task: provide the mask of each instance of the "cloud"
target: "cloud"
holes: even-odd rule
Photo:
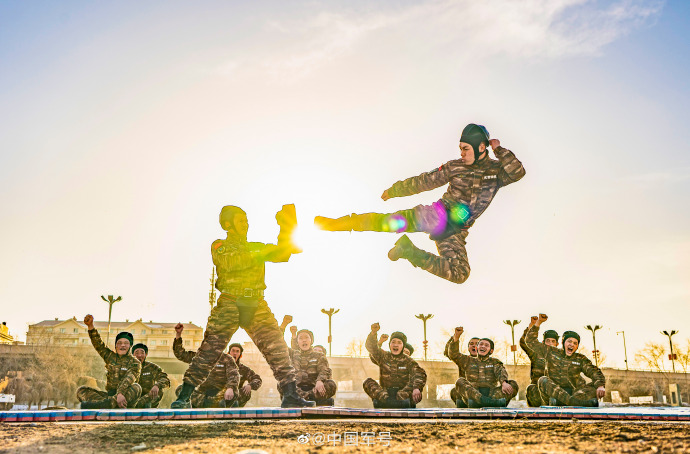
[[[273,36],[272,43],[280,42],[266,54],[259,51],[257,57],[242,64],[254,68],[258,65],[268,74],[285,79],[299,79],[343,56],[355,52],[365,52],[370,48],[382,48],[389,51],[380,54],[411,53],[411,57],[423,58],[428,55],[442,52],[444,58],[465,61],[470,58],[475,60],[496,56],[523,59],[555,59],[580,55],[591,56],[600,55],[605,46],[636,29],[653,23],[663,7],[663,1],[620,0],[611,2],[579,0],[533,0],[517,2],[510,0],[489,0],[480,2],[473,0],[432,0],[426,2],[400,7],[361,11],[319,11],[307,16],[267,22],[264,32]]]

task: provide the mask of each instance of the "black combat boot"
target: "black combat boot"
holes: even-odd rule
[[[81,402],[80,407],[82,409],[112,409],[113,407],[112,399],[106,397],[106,399],[94,401],[87,401]]]
[[[171,409],[186,409],[191,408],[191,395],[195,388],[194,385],[184,382],[183,383],[181,390],[177,398],[171,405]]]
[[[468,405],[460,398],[458,398],[455,403],[457,408],[468,408]]]
[[[582,400],[581,399],[573,398],[571,396],[569,404],[570,406],[585,407],[598,407],[599,405],[598,399],[595,398]]]
[[[482,396],[480,401],[482,406],[485,407],[505,407],[507,406],[507,402],[505,398],[501,398],[495,399],[490,397],[484,396]]]
[[[315,400],[316,406],[334,406],[334,400],[332,397],[330,398],[317,399]]]
[[[294,408],[311,407],[315,407],[316,403],[313,401],[308,401],[299,396],[296,389],[296,382],[292,381],[292,382],[286,384],[282,389],[282,393],[283,395],[281,405],[282,408]]]

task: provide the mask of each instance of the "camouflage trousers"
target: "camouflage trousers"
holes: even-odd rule
[[[439,256],[415,247],[402,255],[415,267],[419,267],[434,275],[458,284],[465,282],[469,278],[470,270],[466,247],[466,238],[469,230],[461,230],[456,233],[435,242]],[[440,207],[440,202],[430,205],[419,205],[414,208],[387,214],[369,213],[358,216],[364,221],[360,221],[358,227],[363,230],[399,232],[422,232],[433,234],[444,230],[446,222],[443,215],[444,209]],[[396,229],[396,219],[399,220],[404,217],[404,229]],[[393,224],[393,228],[387,227]]]
[[[537,407],[548,404],[543,402],[539,388],[537,384],[530,384],[526,389],[526,396],[527,402],[529,407]]]
[[[482,396],[488,397],[494,399],[506,398],[506,406],[518,393],[519,388],[517,382],[510,380],[507,381],[513,389],[512,393],[508,395],[504,394],[501,386],[491,388],[487,387],[485,388],[476,387],[464,377],[460,377],[456,382],[456,395],[467,405],[469,398],[476,402],[480,402]]]
[[[184,382],[197,386],[204,381],[234,334],[240,326],[240,313],[234,296],[221,293],[216,306],[211,311],[202,343],[184,375]],[[278,324],[264,299],[258,301],[258,306],[252,318],[242,327],[265,358],[281,388],[291,382],[295,381],[295,371],[291,363],[288,348]]]
[[[223,408],[231,406],[236,399],[236,396],[227,404],[224,397],[225,389],[217,391],[213,390],[200,390],[197,388],[192,393],[190,400],[192,408]],[[177,387],[175,392],[177,397],[182,389],[182,385]]]
[[[109,399],[110,401],[110,406],[106,408],[118,408],[116,397],[116,392],[114,391],[109,392],[85,386],[82,386],[77,389],[76,393],[77,397],[80,402],[91,401],[97,401]],[[125,390],[123,394],[127,402],[127,408],[134,408],[134,406],[141,394],[141,387],[138,383],[134,383]]]
[[[538,388],[541,398],[541,405],[549,405],[550,398],[556,399],[560,405],[572,405],[571,399],[584,400],[594,399],[597,398],[596,389],[591,383],[578,388],[574,388],[571,392],[563,387],[559,386],[550,378],[545,375],[538,380]]]
[[[363,383],[363,388],[365,392],[370,398],[381,401],[385,399],[383,393],[389,394],[387,397],[400,400],[411,399],[411,392],[401,391],[400,392],[399,388],[384,388],[376,381],[371,378],[367,378]],[[390,393],[395,389],[395,394],[391,395]]]
[[[251,398],[251,390],[247,395],[243,395],[240,391],[239,395],[236,400],[239,407],[244,407],[246,404]]]
[[[306,400],[313,400],[313,401],[331,398],[334,396],[337,390],[337,385],[335,381],[330,379],[322,380],[326,391],[325,395],[320,397],[315,395],[314,386],[303,386],[297,385],[297,391],[300,396]]]
[[[164,391],[160,390],[158,394],[155,398],[152,397],[147,393],[141,396],[135,403],[134,408],[158,408],[159,405],[164,395]]]

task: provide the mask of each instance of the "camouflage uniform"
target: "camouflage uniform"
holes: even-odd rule
[[[465,245],[469,229],[490,204],[499,189],[521,179],[525,174],[525,170],[521,163],[510,150],[499,146],[493,151],[498,160],[491,159],[487,156],[471,165],[465,165],[461,159],[450,161],[436,169],[395,183],[387,190],[390,197],[404,197],[435,189],[449,183],[447,191],[440,200],[430,205],[419,205],[414,208],[387,214],[369,213],[361,215],[352,214],[351,229],[358,231],[427,232],[436,243],[439,256],[419,249],[410,243],[411,251],[403,256],[415,267],[419,267],[435,275],[455,283],[464,283],[470,275],[470,269]],[[404,218],[403,228],[391,227],[390,220]]]
[[[238,395],[238,387],[240,379],[240,374],[236,363],[233,357],[226,353],[222,353],[219,359],[203,382],[198,385],[192,394],[191,401],[193,408],[212,408],[225,406],[224,392],[229,388],[233,390],[234,396],[233,401],[237,399]],[[175,357],[181,361],[188,363],[192,362],[197,352],[189,351],[185,350],[182,344],[182,338],[175,338],[173,345],[173,350]],[[179,386],[176,394],[179,394]]]
[[[539,326],[535,326],[528,329],[525,339],[527,346],[537,354],[545,358],[546,365],[545,370],[545,375],[538,379],[537,384],[541,399],[539,405],[549,405],[549,398],[555,398],[561,405],[573,405],[571,399],[582,400],[596,399],[596,389],[601,386],[605,386],[605,377],[599,368],[593,365],[587,357],[578,353],[574,353],[570,356],[566,355],[564,349],[545,345],[538,341]],[[588,384],[584,384],[581,374],[583,374],[593,381]]]
[[[276,320],[263,297],[263,292],[266,287],[264,280],[266,261],[280,262],[288,260],[290,254],[284,252],[279,246],[268,244],[247,242],[245,237],[229,231],[226,240],[216,240],[212,245],[212,258],[218,274],[216,288],[221,292],[216,305],[211,312],[202,343],[184,376],[184,382],[197,386],[201,383],[224,351],[232,336],[240,326],[245,330],[271,367],[273,373],[281,388],[295,380],[295,371],[291,364],[288,349]]]
[[[452,337],[447,343],[444,350],[444,356],[448,357],[452,361],[457,365],[459,377],[465,377],[465,370],[461,361],[456,358],[455,360],[450,358],[449,351],[450,345],[452,341]],[[451,389],[450,394],[451,400],[456,403],[460,397],[460,396],[456,387]]]
[[[502,362],[495,358],[488,356],[483,357],[479,356],[474,357],[460,353],[459,348],[459,343],[451,337],[448,346],[448,355],[450,359],[460,365],[465,372],[465,377],[460,377],[456,383],[457,394],[467,405],[471,399],[479,404],[482,396],[497,399],[505,398],[507,404],[518,394],[518,384],[513,380],[509,380],[508,374]],[[513,392],[508,395],[504,394],[501,386],[503,382],[507,382],[513,388]]]
[[[261,387],[262,383],[261,377],[250,368],[243,363],[238,361],[237,363],[239,370],[240,377],[239,388],[240,389],[245,385],[243,384],[248,383],[253,391],[257,390]],[[237,400],[239,407],[244,407],[251,397],[251,392],[244,396],[239,393]]]
[[[298,348],[296,349],[291,349],[291,359],[296,371],[296,381],[298,392],[304,399],[309,400],[321,401],[333,397],[337,389],[337,384],[332,378],[332,373],[326,356],[319,352],[314,351],[311,347],[307,352]],[[317,381],[322,381],[326,391],[325,396],[317,397],[314,392],[314,388]]]
[[[170,387],[170,381],[166,373],[156,364],[145,360],[142,366],[142,370],[140,376],[139,383],[142,389],[141,396],[137,401],[134,407],[137,408],[157,408],[163,397],[163,390]],[[155,384],[159,389],[158,395],[154,398],[148,395],[148,394]]]
[[[120,356],[114,351],[106,347],[101,338],[97,330],[93,329],[88,331],[93,346],[105,362],[105,367],[107,372],[106,385],[106,391],[103,391],[85,386],[82,386],[77,389],[77,397],[80,402],[104,400],[110,398],[110,408],[118,408],[116,397],[117,394],[121,394],[126,398],[127,406],[131,408],[135,403],[141,394],[141,387],[137,382],[141,372],[142,367],[141,363],[128,352],[126,355]]]
[[[404,354],[394,355],[390,352],[382,350],[378,345],[376,333],[371,332],[367,337],[365,345],[374,363],[380,367],[380,384],[368,377],[363,383],[364,392],[373,400],[382,401],[384,391],[392,399],[402,400],[411,399],[413,390],[417,389],[421,392],[426,384],[427,376],[425,370],[419,366],[416,361]]]

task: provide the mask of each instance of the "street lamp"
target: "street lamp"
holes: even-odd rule
[[[517,347],[515,344],[514,327],[522,321],[516,320],[504,320],[503,322],[509,326],[510,326],[511,330],[512,341],[511,350],[513,352],[514,360],[514,367],[516,367],[516,357]]]
[[[332,331],[331,333],[332,325],[332,316],[337,313],[338,313],[340,309],[338,309],[330,308],[329,310],[323,309],[320,311],[328,316],[328,329],[329,335],[328,333],[329,353],[329,357],[332,356]]]
[[[670,353],[669,358],[672,362],[672,370],[675,374],[675,362],[676,356],[673,351],[673,346],[671,338],[675,334],[679,332],[675,330],[673,330],[669,333],[668,331],[662,331],[661,333],[667,336],[668,336],[670,345]]]
[[[628,370],[627,350],[624,331],[617,332],[617,335],[622,333],[624,346],[625,363],[626,367],[626,371],[628,371]]]
[[[595,361],[595,364],[598,368],[598,353],[599,353],[596,347],[596,341],[595,334],[597,330],[602,328],[604,326],[596,325],[593,328],[590,324],[584,327],[591,331],[593,336],[593,347],[594,345],[593,353]]]
[[[109,304],[108,330],[108,333],[106,341],[106,346],[108,345],[110,332],[112,309],[113,304],[119,301],[121,301],[122,297],[120,296],[114,299],[112,295],[108,295],[107,299],[103,296],[101,294],[101,297],[105,302]]]
[[[427,347],[428,349],[427,333],[426,326],[427,320],[433,317],[433,314],[426,314],[428,315],[421,314],[417,314],[419,315],[415,315],[415,317],[423,321],[423,331],[424,337],[423,344],[424,352],[424,356],[425,362],[427,359]]]

